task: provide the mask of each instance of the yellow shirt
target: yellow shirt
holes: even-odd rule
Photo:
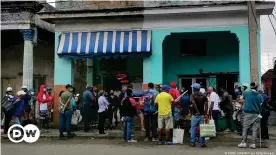
[[[160,92],[162,93],[158,94],[155,100],[155,103],[159,104],[158,105],[158,115],[168,115],[171,111],[172,113],[172,109],[171,105],[173,100],[174,100],[172,96],[168,93],[164,92]]]

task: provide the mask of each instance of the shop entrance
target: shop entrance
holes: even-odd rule
[[[201,86],[205,88],[207,85],[208,87],[208,83],[209,79],[208,81],[209,78],[205,77],[180,77],[179,81],[180,87],[180,88],[184,87],[187,91],[188,89],[188,93],[190,94],[192,93],[192,89],[191,86],[193,83],[197,83],[201,84]]]
[[[141,58],[125,58],[127,59],[117,58],[119,59],[109,58],[111,59],[106,59],[98,60],[98,64],[97,77],[101,77],[99,81],[95,80],[98,82],[98,85],[102,85],[103,89],[107,90],[107,91],[111,89],[116,90],[117,90],[121,89],[123,85],[132,84],[134,85],[134,89],[138,91],[142,88],[143,67],[143,59]],[[141,88],[138,87],[140,86]]]

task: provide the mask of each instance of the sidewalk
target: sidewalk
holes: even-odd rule
[[[108,133],[108,135],[101,135],[99,134],[97,129],[93,129],[93,130],[87,133],[82,130],[74,131],[75,135],[76,133],[76,138],[101,139],[121,139],[123,134],[123,132],[122,131],[118,129],[110,130],[105,130],[106,133]],[[209,141],[220,142],[240,142],[241,140],[241,136],[240,136],[236,133],[225,133],[221,132],[219,133],[218,133],[216,138],[209,139],[211,140]],[[39,136],[42,138],[55,138],[53,139],[59,138],[59,133],[58,129],[50,129],[48,133],[41,131],[41,135]],[[270,140],[268,141],[272,141],[276,143],[276,126],[269,126]],[[143,141],[145,136],[145,132],[135,130],[135,139],[140,140],[138,141]],[[189,136],[186,132],[184,136],[185,139],[189,139]],[[2,137],[7,139],[7,135],[3,135]],[[251,136],[248,136],[248,139],[251,139]]]

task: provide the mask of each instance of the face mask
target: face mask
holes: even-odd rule
[[[34,95],[34,92],[31,92],[31,95]]]
[[[69,91],[72,92],[73,92],[73,88],[70,88]]]
[[[44,88],[43,91],[46,92],[46,88]]]

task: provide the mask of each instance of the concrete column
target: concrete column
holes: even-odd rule
[[[94,83],[93,78],[94,68],[93,63],[93,59],[87,59],[87,85],[93,85],[94,84],[93,81]]]
[[[250,84],[251,81],[250,76],[251,75],[250,70],[250,57],[249,46],[248,31],[248,27],[239,27],[241,28],[236,28],[231,31],[231,32],[235,33],[239,40],[239,82],[242,83],[246,83]]]
[[[27,86],[27,88],[32,88],[33,86],[33,45],[34,31],[30,29],[26,30],[21,30],[22,35],[23,33],[24,43],[24,48],[23,65],[23,81],[22,85]]]

